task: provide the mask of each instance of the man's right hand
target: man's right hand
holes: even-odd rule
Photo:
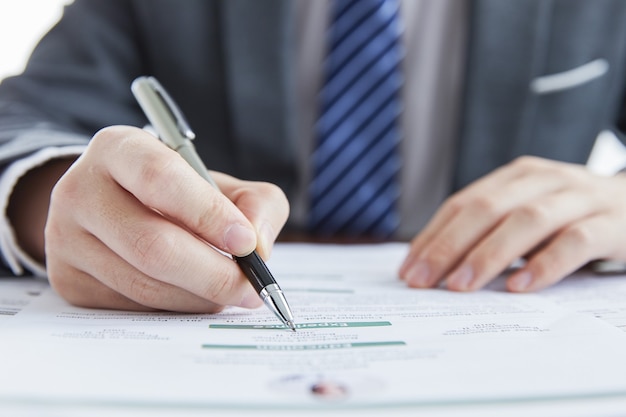
[[[50,282],[58,293],[73,304],[90,307],[140,310],[157,309],[186,312],[217,312],[227,305],[258,307],[261,301],[235,262],[214,249],[242,257],[256,249],[264,257],[268,256],[274,241],[287,219],[289,208],[287,200],[279,187],[268,183],[243,181],[223,174],[213,174],[222,192],[215,189],[195,172],[182,158],[151,135],[137,128],[118,126],[104,129],[96,134],[83,154],[61,178],[53,189],[45,231],[46,266]]]

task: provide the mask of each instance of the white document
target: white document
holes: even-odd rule
[[[498,290],[498,285],[473,293],[456,293],[441,289],[413,290],[397,279],[397,270],[408,248],[403,244],[344,246],[286,244],[276,246],[269,266],[282,287],[295,315],[298,331],[287,331],[264,306],[256,310],[229,308],[217,315],[146,313],[82,309],[68,305],[49,289],[9,319],[0,321],[0,393],[0,404],[60,404],[211,408],[247,410],[295,410],[413,407],[560,401],[603,398],[626,399],[626,332],[620,330],[619,312],[604,320],[587,295],[592,278],[571,279],[547,291],[535,294],[513,294]],[[622,297],[613,307],[624,315],[626,298]]]
[[[42,279],[18,278],[0,278],[0,320],[8,319],[18,313],[34,299],[40,295],[44,291],[48,288],[48,284],[46,280]]]

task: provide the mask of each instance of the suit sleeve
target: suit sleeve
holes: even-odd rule
[[[143,71],[141,49],[138,45],[133,18],[133,2],[118,0],[77,0],[64,9],[63,17],[42,39],[34,50],[23,73],[6,79],[0,85],[0,203],[2,210],[0,221],[0,248],[5,271],[20,275],[23,265],[32,272],[37,273],[43,270],[30,262],[14,244],[15,240],[4,211],[13,185],[28,168],[44,162],[48,158],[80,153],[93,134],[102,127],[117,124],[141,126],[146,122],[130,92],[130,82]]]

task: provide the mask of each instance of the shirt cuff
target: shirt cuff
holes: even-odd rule
[[[46,276],[45,266],[35,260],[18,245],[13,226],[9,222],[6,211],[11,194],[19,179],[26,173],[52,159],[71,156],[79,156],[85,149],[87,145],[77,145],[73,146],[53,147],[44,148],[26,157],[19,159],[7,166],[0,178],[0,253],[5,263],[15,275],[22,275],[25,268],[37,276]]]

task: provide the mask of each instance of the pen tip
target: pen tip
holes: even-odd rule
[[[287,323],[290,329],[295,332],[296,330],[295,324],[291,321],[288,321]]]

